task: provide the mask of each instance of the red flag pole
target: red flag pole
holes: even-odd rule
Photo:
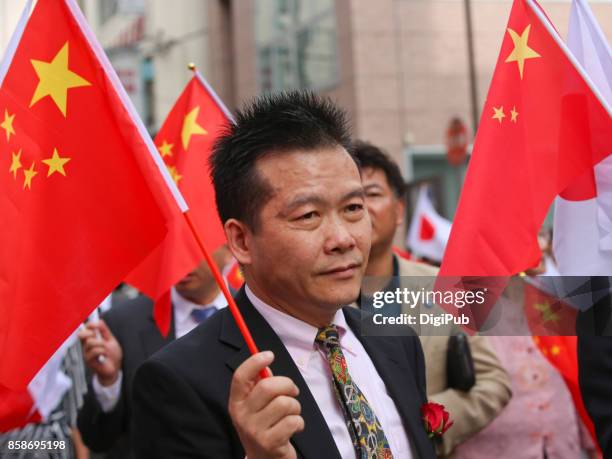
[[[189,227],[198,244],[203,255],[217,283],[228,302],[228,306],[237,325],[252,355],[258,353],[259,351],[246,324],[242,315],[228,289],[218,268],[202,242],[189,215],[189,211],[183,213]],[[260,377],[265,378],[271,376],[270,369],[266,368],[260,372]]]

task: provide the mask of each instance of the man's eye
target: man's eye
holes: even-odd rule
[[[347,210],[350,212],[356,212],[362,210],[363,210],[364,206],[361,204],[351,204],[347,206]]]
[[[302,216],[299,217],[299,220],[309,220],[315,217],[316,216],[316,212],[312,211],[302,215]]]

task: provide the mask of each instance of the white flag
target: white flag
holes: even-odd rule
[[[556,199],[553,240],[553,248],[559,271],[563,275],[612,276],[612,155],[598,164],[591,175],[574,183]],[[585,0],[573,0],[571,11],[568,38],[568,45],[572,53],[585,70],[608,103],[612,106],[612,54],[610,47],[593,14]]]
[[[426,257],[435,261],[441,261],[443,257],[444,251],[449,237],[451,226],[451,222],[439,215],[434,208],[429,196],[427,187],[421,187],[416,206],[408,233],[406,244],[415,255],[419,257]]]

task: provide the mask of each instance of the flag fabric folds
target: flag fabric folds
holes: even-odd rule
[[[156,147],[173,179],[190,206],[189,213],[209,254],[225,242],[225,234],[216,210],[214,187],[209,176],[208,161],[215,141],[232,117],[223,104],[200,74],[196,72],[179,97],[155,138]],[[183,216],[172,221],[165,240],[126,280],[154,300],[154,318],[162,334],[166,336],[170,330],[171,316],[170,288],[195,268],[202,258],[199,247]]]
[[[537,234],[555,197],[612,152],[612,121],[609,107],[605,107],[600,95],[587,80],[537,3],[532,0],[515,0],[512,9],[481,119],[471,158],[441,270],[442,275],[501,276],[512,275],[537,265],[540,257]]]
[[[25,426],[27,424],[45,421],[51,413],[58,405],[72,384],[71,380],[61,369],[62,360],[68,347],[76,341],[76,333],[73,333],[58,349],[31,381],[25,389],[11,390],[5,387],[0,387],[0,433]]]
[[[104,54],[86,24],[74,0],[39,0],[29,17],[24,13],[24,27],[16,32],[1,68],[0,105],[0,213],[3,217],[0,236],[0,385],[12,389],[24,388],[56,350],[98,304],[165,238],[167,221],[180,210],[176,200],[180,197],[163,168],[152,143]]]
[[[450,232],[451,228],[451,222],[438,214],[431,201],[427,186],[420,189],[407,237],[406,244],[417,257],[425,257],[438,262],[442,260]]]
[[[612,156],[609,156],[587,172],[562,192],[555,202],[554,242],[554,251],[559,270],[564,275],[612,276]],[[568,47],[595,84],[608,104],[612,106],[612,51],[606,39],[586,1],[582,0],[574,0],[571,9],[568,36]]]

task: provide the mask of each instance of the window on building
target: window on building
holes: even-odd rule
[[[155,107],[154,86],[155,78],[153,60],[150,56],[145,58],[142,64],[141,72],[143,83],[143,117],[145,124],[150,133],[155,127],[155,119],[154,115],[155,111]]]
[[[145,0],[98,0],[100,23],[104,24],[112,17],[116,15],[120,15],[143,14],[145,9]]]
[[[100,23],[103,24],[111,17],[116,14],[117,14],[119,5],[117,0],[105,0],[103,1],[99,1],[98,5],[100,9],[99,13],[100,15]]]
[[[255,25],[259,87],[263,92],[295,88],[328,89],[338,83],[338,71],[336,41],[336,28],[334,0],[258,0],[255,4]]]

